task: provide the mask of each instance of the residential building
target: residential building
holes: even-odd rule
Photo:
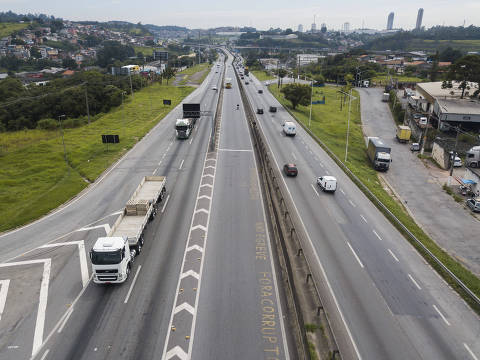
[[[299,66],[303,66],[309,64],[313,62],[317,62],[319,58],[325,58],[325,56],[324,55],[314,54],[297,54],[297,65]]]

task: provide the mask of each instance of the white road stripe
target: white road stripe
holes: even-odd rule
[[[9,284],[10,280],[8,279],[4,279],[6,280],[0,280],[0,321],[4,310],[7,296],[8,292]]]
[[[408,276],[410,279],[415,285],[420,291],[421,289],[421,287],[419,285],[412,276],[411,274],[408,274]]]
[[[63,321],[60,326],[57,332],[60,333],[62,332],[64,327],[68,321],[68,320],[73,312],[73,307],[70,307],[67,312],[67,314],[64,318]]]
[[[179,169],[182,169],[184,163],[184,159],[182,159],[181,164],[180,163]]]
[[[296,158],[295,153],[292,152],[292,156],[294,160],[298,159]]]
[[[40,349],[42,345],[43,341],[43,336],[46,310],[48,297],[48,292],[50,276],[51,264],[51,259],[44,259],[44,266],[40,292],[39,304],[35,326],[34,339],[33,341],[32,356],[37,353]]]
[[[319,165],[323,168],[324,168],[323,162],[322,164],[320,161]]]
[[[218,151],[229,152],[252,152],[252,150],[250,149],[231,149],[221,148],[223,149],[218,149]]]
[[[463,343],[463,344],[465,348],[473,359],[476,360],[480,360],[477,357],[469,347],[466,343]]]
[[[356,253],[353,248],[348,241],[347,244],[355,257],[358,262],[363,269],[364,267],[364,265],[363,264]]]
[[[140,264],[139,266],[136,273],[129,290],[125,299],[124,301],[125,305],[128,301],[132,291],[135,284],[140,271],[142,266]]]
[[[153,176],[158,170],[158,166],[157,169],[156,167],[152,173]]]
[[[351,201],[353,200],[348,199],[350,200],[348,200],[352,207],[356,207],[356,205]]]
[[[314,185],[312,184],[310,184],[312,188],[313,189],[317,196],[319,196],[319,194],[317,190],[316,190]]]
[[[392,251],[391,249],[387,249],[391,256],[398,262],[399,262],[399,260]]]
[[[365,223],[369,223],[368,222],[364,216],[360,214],[360,216]]]
[[[382,241],[383,240],[375,230],[372,230],[374,234],[375,234],[378,239]]]
[[[163,206],[161,210],[161,213],[163,213],[169,200],[170,196],[171,195],[168,195]]]
[[[189,142],[190,146],[192,144],[193,140],[193,135]]]
[[[45,360],[49,352],[49,349],[47,349],[43,355],[40,360]]]
[[[450,324],[443,314],[440,311],[434,303],[433,306],[436,311],[447,325],[450,326]]]
[[[344,193],[343,189],[340,188],[340,192],[344,195],[345,195],[345,191]]]

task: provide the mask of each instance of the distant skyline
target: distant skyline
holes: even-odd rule
[[[350,22],[350,30],[363,27],[385,30],[385,19],[391,11],[395,13],[395,28],[413,29],[416,24],[417,11],[421,6],[424,10],[423,25],[427,28],[435,25],[460,26],[465,22],[466,26],[473,25],[480,26],[480,0],[463,0],[460,5],[448,0],[405,0],[398,4],[377,0],[346,0],[335,2],[320,0],[303,0],[300,8],[299,3],[288,0],[244,0],[240,1],[186,0],[171,1],[145,0],[85,0],[76,2],[52,0],[0,0],[0,11],[10,10],[16,13],[42,13],[75,21],[84,20],[102,21],[117,20],[135,23],[162,25],[176,25],[191,28],[210,28],[224,26],[252,26],[262,30],[279,27],[296,29],[300,23],[306,29],[310,29],[315,14],[318,29],[320,23],[325,23],[329,29],[340,29],[345,22]]]

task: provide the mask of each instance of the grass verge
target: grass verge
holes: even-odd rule
[[[253,71],[249,71],[260,81],[264,81],[277,79],[275,77],[269,74],[265,71],[255,70],[251,70]]]
[[[416,82],[414,83],[423,82],[427,80],[418,77],[408,76],[401,76],[393,75],[392,78],[396,79],[400,82]],[[372,80],[375,83],[385,84],[390,81],[390,77],[386,75],[382,75],[372,78]]]
[[[62,140],[58,131],[50,131],[31,130],[0,134],[0,145],[12,151],[0,152],[0,232],[25,224],[40,217],[70,199],[92,182],[107,168],[131,148],[185,97],[194,90],[190,87],[179,87],[156,84],[134,94],[134,98],[126,101],[124,105],[114,109],[89,125],[65,130],[64,134],[68,165],[64,158]],[[119,134],[120,144],[109,144],[108,151],[101,141],[101,134]],[[162,99],[171,99],[172,106],[164,106]]]
[[[14,32],[17,31],[24,29],[30,24],[28,23],[0,23],[0,38],[2,38],[8,36]]]
[[[179,85],[184,85],[188,83],[188,82],[198,84],[202,83],[205,78],[208,74],[208,71],[211,67],[211,65],[207,63],[203,63],[186,69],[176,74],[180,74],[187,75],[180,81]],[[197,73],[202,73],[198,76]]]
[[[444,251],[423,231],[400,205],[384,190],[379,181],[377,172],[371,167],[366,154],[365,145],[361,128],[359,97],[358,93],[353,93],[358,99],[352,102],[348,154],[346,165],[361,181],[418,240],[430,251],[476,295],[480,297],[480,279]],[[345,152],[348,106],[342,105],[337,88],[327,86],[320,89],[314,89],[314,100],[318,100],[325,95],[326,105],[314,105],[312,111],[312,120],[310,129],[318,139],[339,158],[343,161],[345,157]],[[453,279],[453,278],[435,263],[420,245],[408,237],[404,230],[393,221],[389,214],[380,207],[375,204],[429,263],[463,298],[479,315],[480,308]],[[283,96],[275,84],[268,87],[272,93],[280,102],[304,127],[308,128],[309,107],[299,106],[294,111],[289,103]],[[367,192],[364,193],[373,200]]]

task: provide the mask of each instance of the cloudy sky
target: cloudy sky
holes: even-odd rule
[[[0,11],[12,11],[18,13],[42,13],[72,20],[94,20],[98,21],[117,20],[165,25],[177,25],[192,28],[207,28],[221,26],[253,26],[259,29],[267,29],[271,27],[295,28],[302,23],[305,29],[310,28],[316,14],[316,24],[326,23],[329,28],[339,29],[346,22],[350,22],[350,29],[363,27],[381,29],[385,29],[388,13],[395,12],[394,28],[410,29],[414,27],[418,8],[424,7],[423,23],[427,28],[436,25],[449,25],[458,26],[463,24],[480,26],[480,0],[464,0],[458,2],[451,0],[404,0],[397,2],[390,2],[383,0],[339,0],[335,1],[317,0],[184,0],[169,1],[163,0],[83,0],[79,1],[63,0],[0,0]]]

